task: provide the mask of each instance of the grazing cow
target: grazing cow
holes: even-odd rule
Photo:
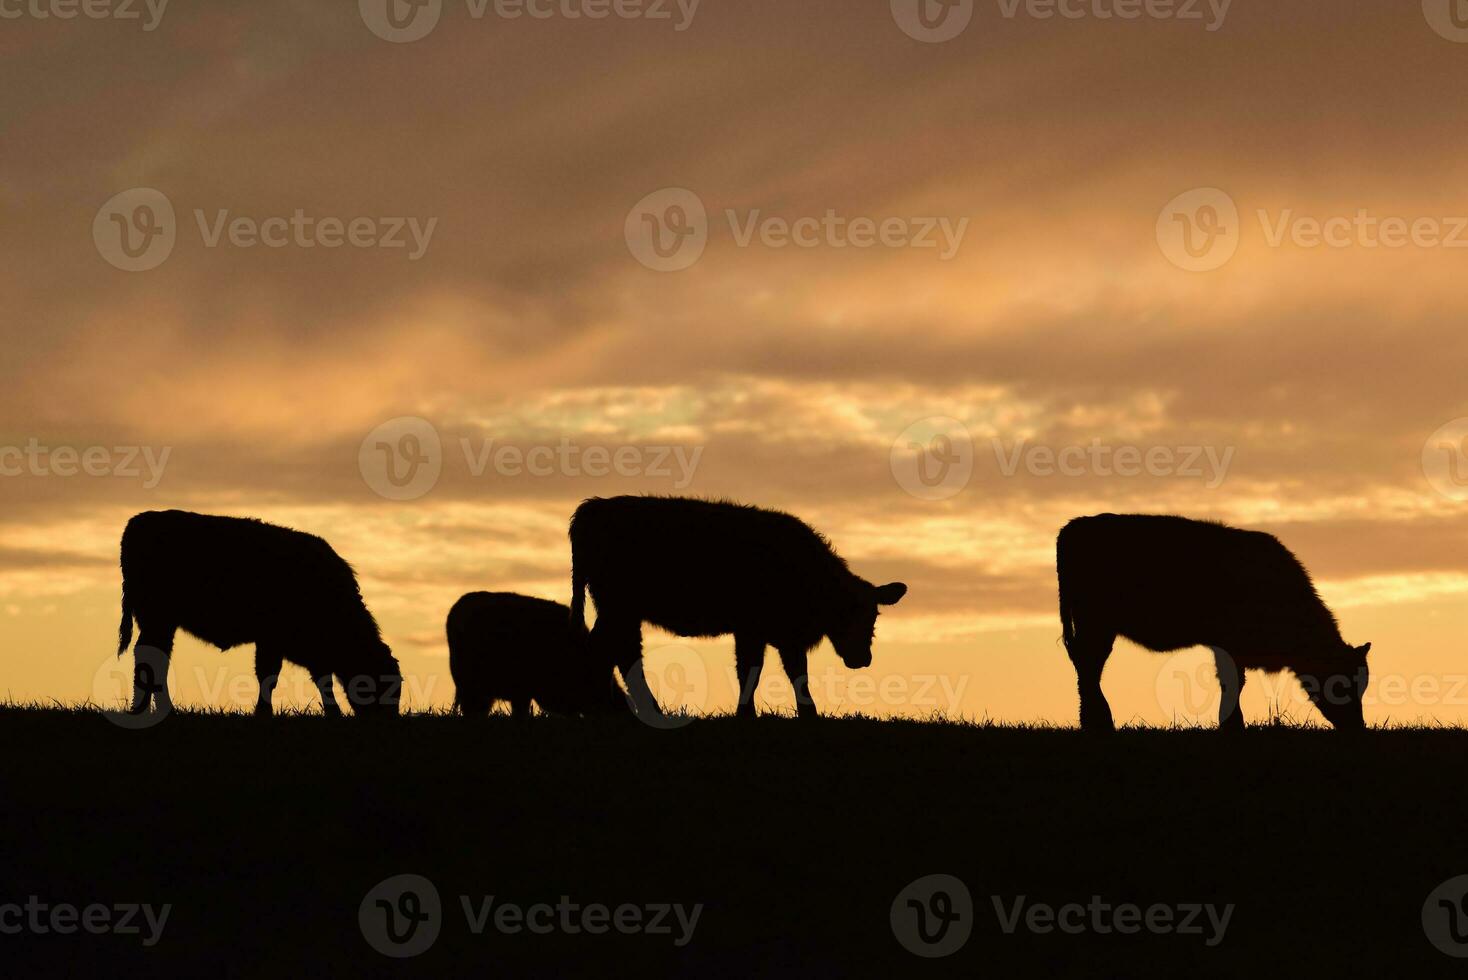
[[[352,568],[320,537],[254,520],[171,511],[140,513],[128,522],[120,542],[123,585],[118,656],[130,646],[134,617],[138,626],[133,712],[147,712],[153,691],[167,708],[167,670],[176,631],[181,629],[222,650],[253,642],[259,691],[255,714],[271,714],[271,697],[284,661],[305,666],[319,689],[326,715],[340,716],[330,680],[337,677],[357,715],[396,715],[401,685],[399,666],[364,603]],[[145,648],[162,656],[155,668],[144,655]]]
[[[545,712],[560,714],[586,714],[625,708],[625,701],[616,685],[609,662],[599,657],[593,658],[584,626],[578,629],[571,621],[569,607],[557,602],[510,593],[473,592],[462,596],[449,611],[446,626],[456,706],[465,715],[485,715],[497,700],[508,701],[515,716],[528,716],[532,700]]]
[[[571,519],[573,622],[584,625],[585,592],[589,590],[598,612],[592,640],[621,670],[637,710],[659,711],[640,669],[642,623],[648,622],[686,638],[734,634],[740,715],[753,716],[753,700],[767,645],[774,645],[797,694],[797,716],[815,718],[807,677],[807,654],[826,636],[848,668],[869,666],[878,606],[898,603],[908,588],[899,582],[877,587],[852,573],[824,537],[790,514],[730,503],[681,498],[626,496],[585,500]]]
[[[1070,521],[1056,539],[1060,613],[1065,645],[1078,674],[1081,728],[1108,731],[1115,726],[1099,683],[1116,636],[1125,637],[1150,650],[1162,653],[1199,645],[1213,648],[1224,695],[1220,710],[1220,728],[1242,731],[1243,721],[1238,705],[1246,669],[1293,670],[1321,714],[1338,729],[1363,728],[1361,701],[1369,681],[1366,660],[1371,644],[1353,648],[1342,639],[1334,616],[1319,597],[1304,566],[1272,535],[1173,516],[1103,514]]]

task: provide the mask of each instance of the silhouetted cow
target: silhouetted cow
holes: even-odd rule
[[[528,716],[532,700],[545,712],[560,714],[585,714],[626,708],[625,700],[615,682],[609,662],[591,654],[585,628],[573,625],[567,605],[512,593],[473,592],[460,597],[448,614],[446,626],[456,707],[466,715],[486,714],[497,699],[509,702],[514,716]]]
[[[321,693],[325,714],[340,716],[330,680],[336,675],[357,715],[396,714],[401,686],[399,666],[364,603],[352,568],[320,537],[254,520],[169,511],[140,513],[128,522],[120,543],[123,584],[119,657],[131,643],[133,618],[138,624],[133,712],[146,712],[153,692],[166,707],[168,660],[179,628],[222,650],[252,642],[256,645],[255,668],[260,685],[256,714],[269,715],[272,695],[284,660],[306,667]],[[142,655],[145,647],[162,652],[156,669]]]
[[[1070,521],[1056,539],[1059,598],[1064,641],[1078,675],[1081,727],[1111,731],[1114,721],[1100,686],[1101,673],[1118,634],[1159,653],[1200,645],[1213,648],[1224,693],[1220,711],[1220,727],[1242,731],[1243,721],[1238,702],[1246,669],[1293,670],[1320,713],[1338,729],[1363,728],[1361,701],[1369,681],[1366,660],[1371,644],[1353,648],[1342,639],[1335,618],[1319,597],[1304,566],[1272,535],[1173,516],[1103,514]]]
[[[798,716],[815,717],[807,676],[807,653],[826,636],[848,668],[869,666],[878,606],[896,604],[908,588],[899,582],[877,587],[852,573],[827,540],[793,515],[730,503],[681,498],[633,497],[587,499],[575,512],[570,525],[573,568],[572,622],[583,624],[586,589],[598,607],[593,641],[621,670],[637,710],[659,711],[640,670],[642,623],[647,622],[684,637],[713,637],[733,633],[740,692],[738,714],[754,715],[753,697],[768,644],[774,646],[796,691]]]

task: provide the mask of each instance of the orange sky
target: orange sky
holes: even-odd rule
[[[1368,719],[1468,721],[1468,669],[1454,640],[1468,623],[1468,498],[1452,465],[1468,431],[1468,394],[1452,366],[1464,362],[1462,266],[1468,241],[1463,149],[1468,47],[1431,4],[1234,2],[1215,20],[1102,17],[1117,0],[1069,4],[1081,17],[1035,17],[1026,3],[975,2],[967,28],[940,44],[908,36],[903,1],[709,0],[664,19],[610,17],[504,17],[449,0],[425,37],[399,44],[375,36],[354,4],[264,0],[166,7],[157,22],[25,15],[0,21],[0,276],[5,298],[0,474],[0,670],[11,698],[75,701],[111,691],[121,525],[134,511],[172,507],[263,517],[322,534],[356,566],[420,707],[451,699],[441,621],[458,594],[483,587],[567,598],[566,516],[582,497],[639,491],[723,496],[792,510],[826,533],[865,578],[908,581],[910,596],[880,620],[874,667],[854,675],[825,648],[813,658],[817,701],[829,710],[1073,722],[1075,677],[1057,641],[1052,539],[1067,518],[1101,510],[1179,512],[1274,531],[1310,566],[1351,643],[1374,642]],[[1196,664],[1121,647],[1104,682],[1117,717],[1159,722],[1206,707],[1206,691],[1178,692]],[[731,707],[732,641],[688,644],[648,631],[653,675],[697,708]],[[667,219],[668,189],[685,189],[707,215],[706,246],[688,268],[663,273],[643,264],[641,201]],[[431,488],[398,501],[372,469],[379,426],[397,446],[404,416],[428,420],[440,446]],[[179,701],[252,704],[251,657],[183,644],[176,659]],[[143,272],[115,267],[112,213],[131,218],[137,188],[154,188],[172,207],[171,251]],[[962,422],[968,479],[912,494],[907,445],[945,431],[935,417]],[[30,471],[28,447],[108,448],[92,468],[111,472],[142,446],[137,475],[69,475],[65,454]],[[1116,474],[1104,455],[1198,449],[1201,472]],[[859,218],[911,234],[931,225],[936,248],[854,244]],[[358,217],[373,237],[401,224],[404,248],[324,244]],[[1250,719],[1298,696],[1292,684],[1253,681],[1245,696]],[[250,230],[300,212],[312,233],[249,246]],[[503,445],[545,460],[569,445],[542,476],[493,463]],[[278,704],[307,703],[313,694],[302,673],[282,679]],[[581,454],[634,447],[621,476]],[[785,243],[771,218],[815,234],[806,247]],[[789,704],[771,669],[760,700]],[[1045,455],[1070,449],[1068,472],[1051,472]]]

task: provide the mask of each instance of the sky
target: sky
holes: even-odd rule
[[[0,693],[15,700],[116,703],[129,662],[115,659],[118,535],[132,513],[171,508],[263,518],[322,535],[358,569],[365,597],[403,665],[411,708],[444,707],[452,697],[442,619],[459,594],[482,589],[569,596],[568,514],[587,496],[663,492],[725,498],[789,510],[813,524],[867,580],[908,582],[909,596],[879,619],[873,667],[853,673],[824,644],[812,658],[814,696],[824,712],[1075,723],[1075,677],[1058,639],[1053,537],[1070,517],[1106,511],[1179,513],[1273,532],[1307,564],[1349,643],[1373,642],[1368,721],[1468,721],[1468,666],[1456,640],[1468,625],[1468,390],[1452,365],[1465,363],[1467,29],[1440,3],[966,0],[949,8],[928,0],[645,0],[430,0],[424,5],[267,0],[203,5],[0,0],[0,333]],[[1118,722],[1205,719],[1216,700],[1204,652],[1157,655],[1120,642],[1103,682]],[[666,705],[720,713],[734,705],[732,639],[690,642],[647,629],[648,670]],[[175,698],[183,704],[252,705],[252,656],[182,641],[174,659]],[[1246,717],[1312,716],[1292,679],[1254,676],[1245,691]],[[275,703],[305,708],[315,697],[304,671],[287,668]],[[777,712],[793,702],[772,657],[757,703]]]

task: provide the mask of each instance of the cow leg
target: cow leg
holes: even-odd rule
[[[467,696],[461,689],[457,696],[457,706],[460,712],[466,717],[484,716],[488,714],[492,707],[492,700],[476,694]]]
[[[1245,728],[1242,710],[1241,697],[1245,681],[1244,672],[1228,654],[1220,648],[1214,647],[1213,651],[1215,660],[1215,667],[1220,685],[1219,731],[1234,732],[1243,732]]]
[[[160,626],[150,621],[146,624],[139,618],[140,636],[134,651],[134,692],[131,714],[146,713],[155,697],[158,712],[166,712],[172,710],[171,699],[167,685],[170,662],[177,626]]]
[[[634,712],[655,719],[663,717],[663,713],[646,680],[642,659],[641,623],[635,620],[620,620],[610,614],[600,615],[592,631],[593,648],[604,652],[621,672]]]
[[[313,681],[321,694],[323,711],[327,717],[341,717],[342,713],[336,700],[333,687],[331,673],[318,675],[313,677]]]
[[[259,688],[257,703],[254,710],[255,715],[261,717],[272,715],[272,697],[283,666],[283,656],[265,644],[257,644],[255,656],[255,670]]]
[[[1115,730],[1111,711],[1102,691],[1100,683],[1105,664],[1111,653],[1116,637],[1116,632],[1079,629],[1066,647],[1077,673],[1080,704],[1080,725],[1083,730],[1109,732]]]
[[[510,700],[511,716],[519,720],[525,721],[531,718],[531,700],[527,698],[515,699]]]
[[[795,650],[779,649],[779,654],[786,673],[792,684],[795,692],[797,718],[808,720],[817,718],[818,714],[809,690],[808,665],[808,653],[803,650]]]
[[[759,682],[766,651],[766,643],[743,635],[735,634],[736,669],[739,687],[739,698],[736,713],[738,717],[755,717],[757,713],[754,702],[754,694]]]

